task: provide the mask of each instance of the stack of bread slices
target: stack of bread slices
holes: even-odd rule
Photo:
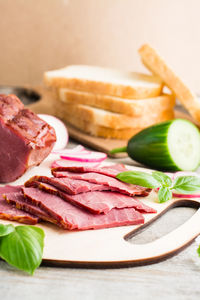
[[[120,71],[98,67],[82,65],[72,65],[62,69],[46,72],[44,77],[46,85],[52,89],[56,94],[55,109],[56,115],[79,130],[94,136],[117,139],[128,139],[135,134],[145,128],[151,125],[174,118],[174,108],[175,100],[173,94],[162,94],[163,83],[157,76],[138,73]]]

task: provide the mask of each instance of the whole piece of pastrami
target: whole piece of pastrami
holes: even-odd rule
[[[28,109],[26,109],[19,99],[14,95],[0,95],[0,183],[6,183],[11,182],[22,176],[29,167],[39,165],[48,155],[51,151],[56,140],[56,135],[54,129],[48,124]]]

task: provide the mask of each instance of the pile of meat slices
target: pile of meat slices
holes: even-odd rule
[[[154,209],[133,198],[133,196],[148,196],[149,190],[143,187],[127,184],[122,182],[115,178],[117,174],[127,170],[124,165],[118,164],[101,167],[91,167],[88,163],[88,166],[68,164],[62,167],[57,167],[51,170],[54,177],[39,176],[35,176],[26,182],[24,186],[7,186],[0,188],[1,197],[0,200],[0,218],[7,219],[29,224],[36,224],[38,221],[43,220],[53,223],[65,229],[71,230],[78,229],[76,230],[96,229],[128,225],[144,224],[144,218],[143,213],[156,213]]]

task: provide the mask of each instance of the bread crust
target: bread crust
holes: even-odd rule
[[[139,49],[139,53],[141,57],[143,64],[154,74],[160,77],[163,81],[172,91],[181,103],[188,111],[195,120],[200,124],[200,102],[193,92],[185,85],[182,81],[166,63],[162,57],[160,57],[156,50],[147,44],[145,44]]]
[[[174,108],[175,102],[175,98],[173,95],[165,94],[156,97],[137,100],[131,99],[126,99],[118,97],[90,93],[67,89],[57,89],[57,98],[65,103],[89,105],[90,106],[99,108],[113,112],[122,114],[133,117],[138,117],[146,115],[150,116],[156,112],[158,114],[164,111],[169,110]]]

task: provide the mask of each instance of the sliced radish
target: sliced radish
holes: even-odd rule
[[[55,150],[52,151],[53,154],[64,155],[70,153],[75,153],[90,152],[88,151],[81,145],[77,145],[76,147],[67,149]]]
[[[185,199],[190,198],[200,198],[200,193],[190,194],[181,194],[173,192],[173,197],[180,198],[187,198]]]
[[[173,197],[178,198],[200,198],[200,193],[189,194],[185,194],[173,192],[172,195],[173,193]],[[160,188],[157,188],[153,190],[157,191],[155,192],[158,192]]]
[[[92,152],[84,153],[77,153],[61,155],[60,157],[63,159],[75,161],[82,162],[100,162],[106,159],[107,157],[108,156],[104,153],[100,152],[96,152],[90,151]]]
[[[53,127],[56,133],[57,140],[54,146],[53,150],[56,150],[65,148],[68,142],[69,137],[67,129],[64,123],[59,119],[53,116],[45,114],[38,114],[39,117]]]
[[[62,159],[58,160],[57,160],[52,163],[51,168],[63,167],[76,166],[80,166],[80,162],[73,161],[69,161]],[[95,163],[89,162],[83,162],[82,161],[81,166],[85,167],[89,166],[90,167],[98,167],[100,164],[100,162],[93,162]]]
[[[54,151],[52,151],[53,154],[57,154],[63,159],[72,161],[85,162],[100,162],[106,159],[107,157],[108,156],[104,153],[100,152],[90,151],[86,149],[81,145],[79,145],[74,148],[70,149],[66,149]]]

